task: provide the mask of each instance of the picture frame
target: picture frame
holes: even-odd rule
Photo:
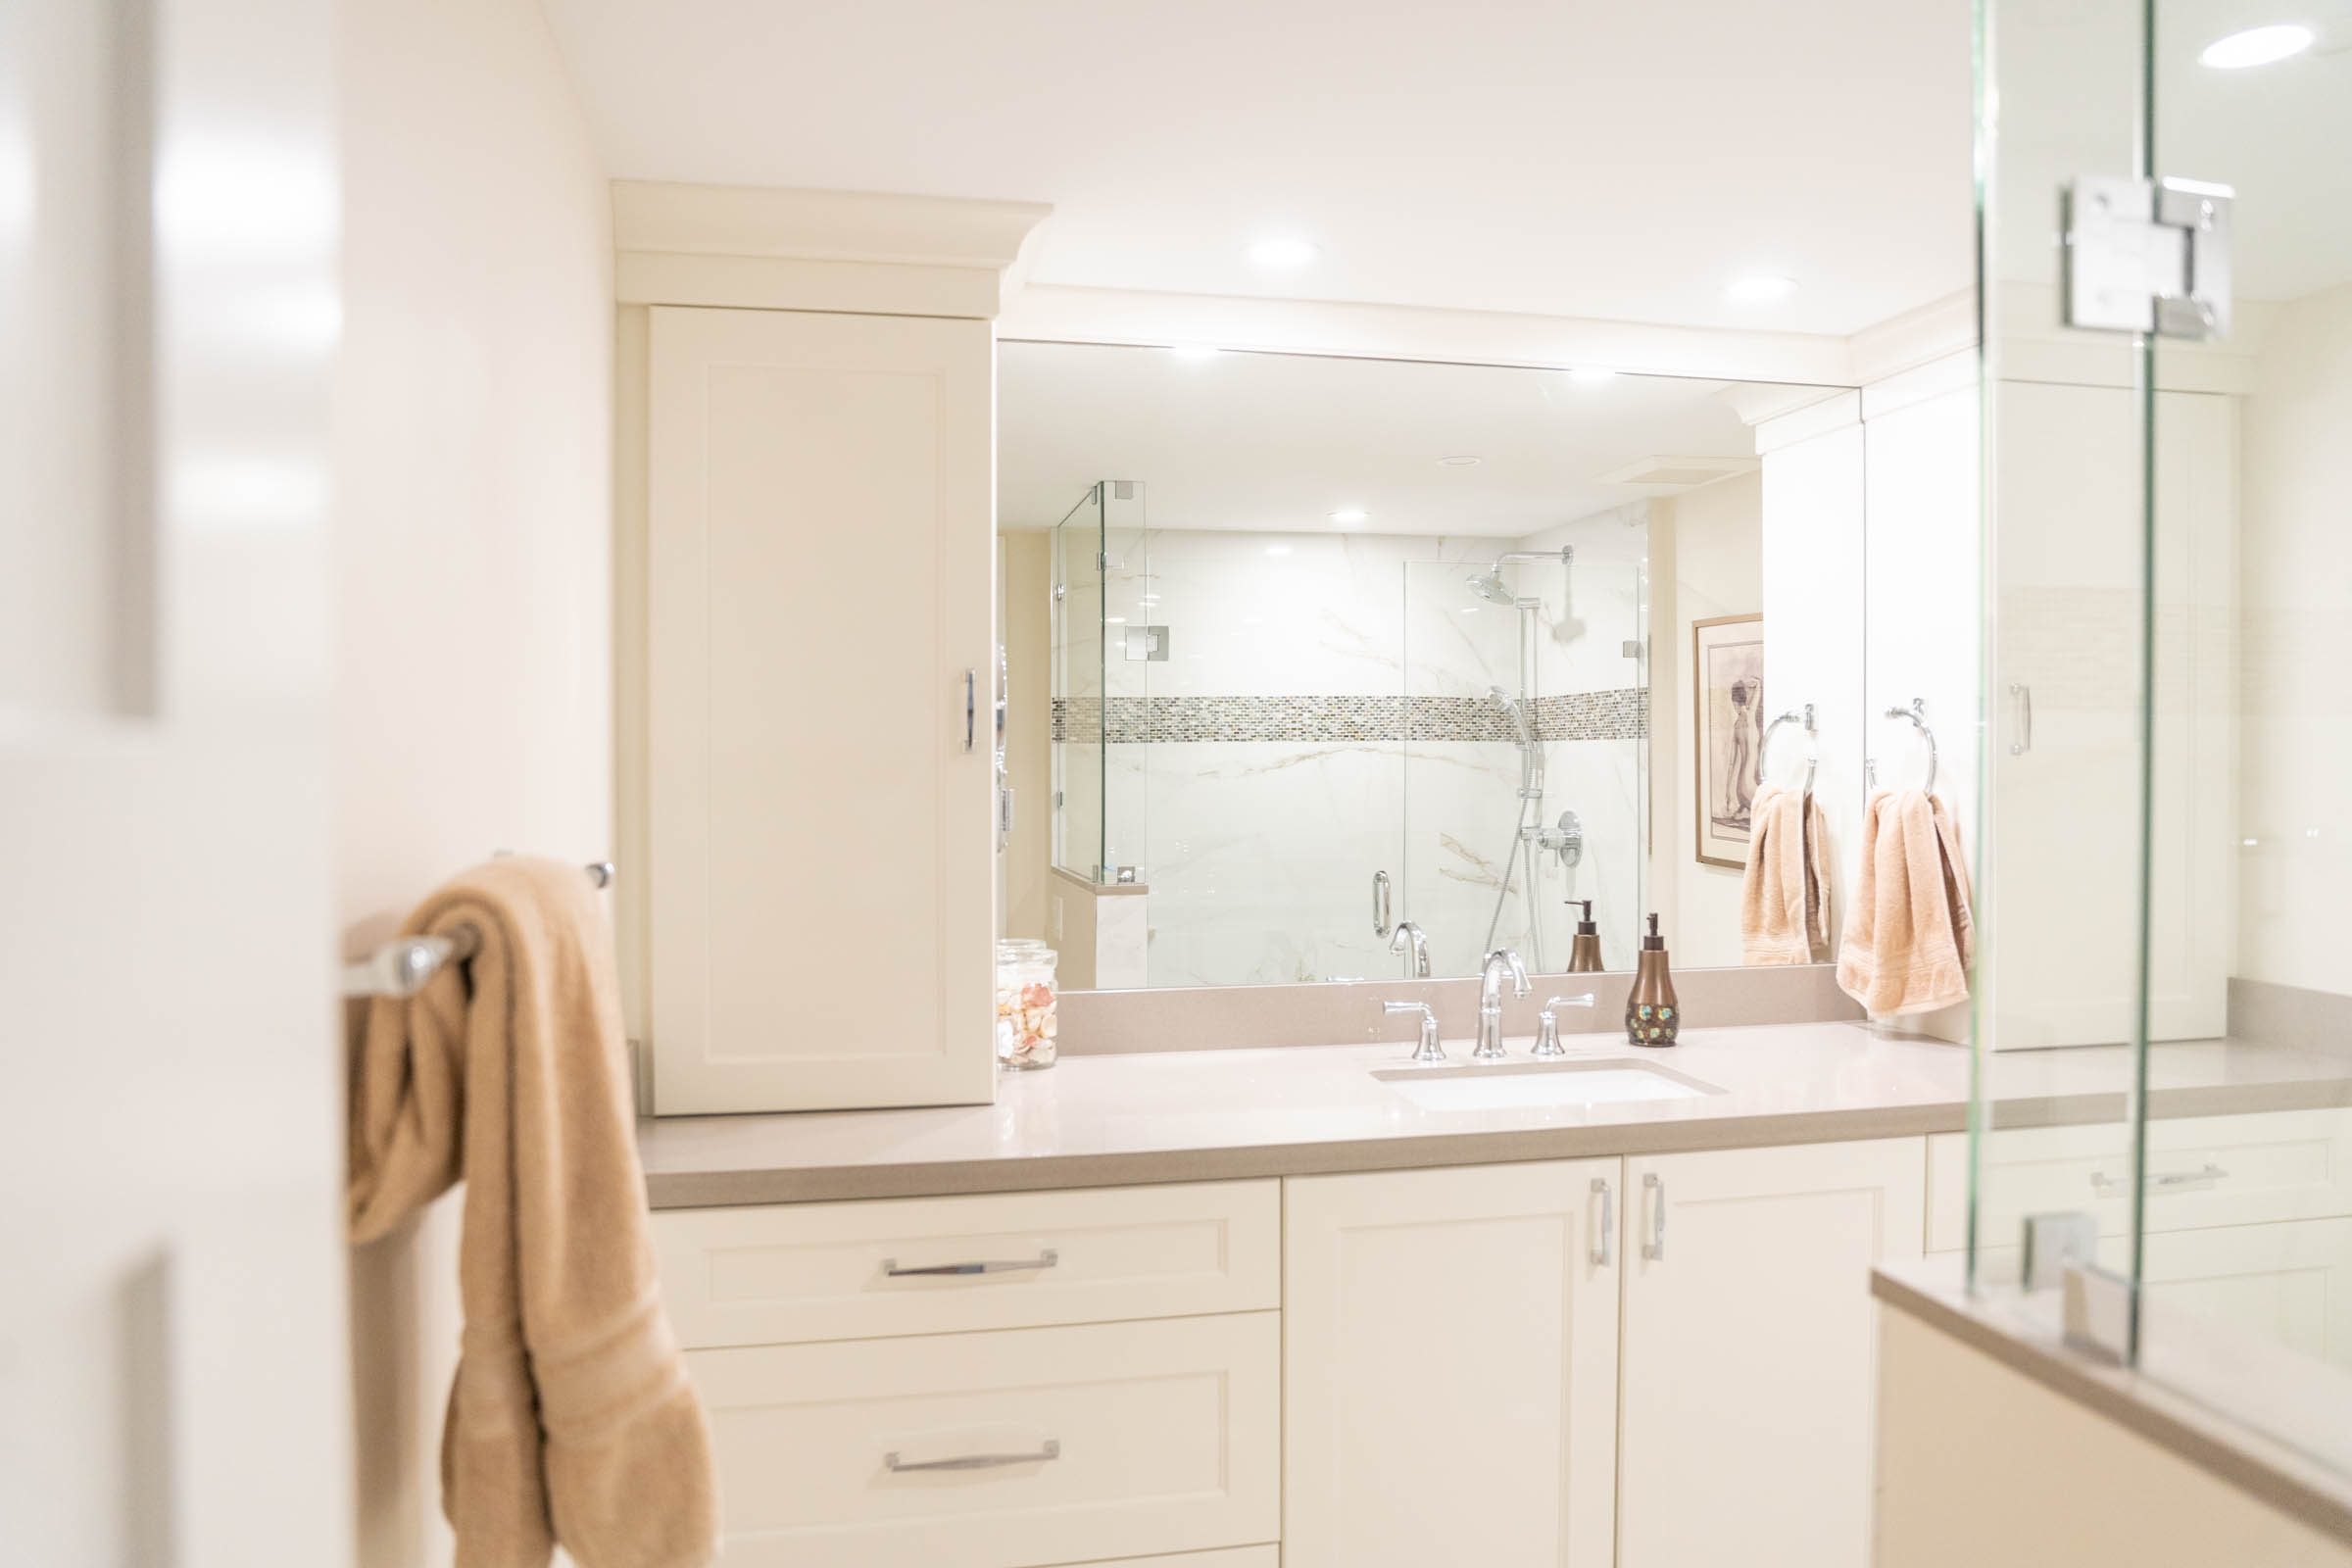
[[[1694,698],[1695,858],[1701,864],[1744,869],[1751,833],[1748,808],[1760,784],[1760,755],[1765,704],[1763,615],[1758,612],[1692,621],[1692,686]]]

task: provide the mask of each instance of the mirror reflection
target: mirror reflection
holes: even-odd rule
[[[1508,946],[1539,971],[1632,967],[1644,916],[1655,911],[1682,966],[1740,963],[1740,890],[1760,789],[1805,790],[1818,766],[1818,733],[1777,690],[1764,619],[1764,487],[1755,427],[1838,391],[1704,379],[1251,353],[1009,341],[1000,347],[1001,616],[1009,693],[1005,766],[1016,804],[1002,861],[1005,933],[1053,945],[1069,988],[1225,985],[1474,973],[1484,953]],[[1860,587],[1852,563],[1827,579]]]

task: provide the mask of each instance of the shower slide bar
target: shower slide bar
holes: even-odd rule
[[[471,926],[459,926],[451,934],[401,938],[385,945],[368,958],[343,967],[342,994],[345,998],[384,997],[403,998],[415,995],[444,965],[472,956],[480,938]],[[599,889],[610,887],[617,873],[612,861],[589,862],[583,869]]]

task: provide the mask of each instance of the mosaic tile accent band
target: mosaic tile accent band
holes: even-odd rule
[[[1421,741],[1516,741],[1518,732],[1509,714],[1485,697],[1288,695],[1057,699],[1054,703],[1053,737],[1055,742],[1102,740],[1110,744],[1196,742],[1278,742],[1317,744]],[[1646,736],[1647,691],[1638,687],[1539,698],[1535,706],[1535,733],[1543,741],[1624,740]]]

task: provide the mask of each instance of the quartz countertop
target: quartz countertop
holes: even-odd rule
[[[1569,1060],[1642,1062],[1721,1091],[1686,1099],[1473,1109],[1426,1109],[1372,1073],[1407,1067],[1408,1048],[1392,1043],[1070,1056],[1049,1071],[1003,1075],[994,1105],[656,1118],[640,1123],[639,1147],[653,1207],[690,1207],[1248,1178],[1839,1141],[1964,1130],[1971,1054],[1954,1044],[1886,1034],[1858,1022],[1830,1022],[1692,1030],[1664,1051],[1568,1037]],[[2150,1105],[2158,1117],[2352,1104],[2352,1060],[2331,1053],[2231,1040],[2160,1045],[2151,1053]],[[1996,1124],[2006,1127],[2121,1119],[2132,1058],[2122,1046],[2009,1053],[1992,1061]],[[1508,1040],[1509,1061],[1480,1072],[1527,1068],[1530,1038]],[[1463,1066],[1464,1043],[1448,1042],[1455,1069]]]

